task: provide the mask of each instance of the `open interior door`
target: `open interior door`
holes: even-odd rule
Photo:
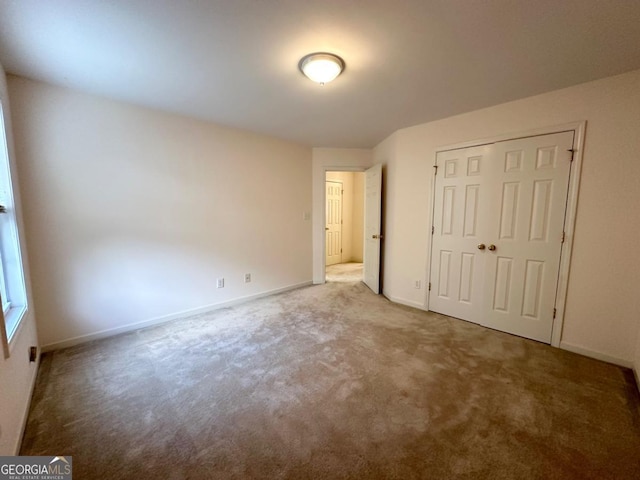
[[[364,282],[376,294],[380,293],[380,264],[381,242],[382,238],[381,229],[382,177],[382,166],[379,164],[365,171],[365,181],[364,244]]]

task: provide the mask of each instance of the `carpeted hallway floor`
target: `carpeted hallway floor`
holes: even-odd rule
[[[76,479],[461,479],[640,479],[640,400],[630,371],[536,343],[439,315],[395,305],[372,293],[360,282],[337,282],[310,287],[152,328],[47,354],[43,356],[21,455],[72,455]]]
[[[353,262],[349,263],[344,263],[332,265],[326,267],[326,282],[358,282],[363,280],[363,263],[356,263]]]

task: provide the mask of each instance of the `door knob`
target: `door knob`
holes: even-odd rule
[[[482,244],[478,244],[477,248],[480,250],[484,250],[486,248],[485,244],[481,243]]]
[[[328,231],[329,229],[329,227],[325,227],[325,230]]]
[[[496,250],[496,246],[492,244],[487,248],[491,251],[495,251]]]
[[[378,239],[379,237],[379,236],[374,234],[373,236],[372,234],[372,238],[374,239]]]

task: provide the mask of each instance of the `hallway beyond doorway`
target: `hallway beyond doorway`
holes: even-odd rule
[[[326,282],[339,282],[343,283],[354,282],[358,282],[363,280],[363,263],[349,262],[351,263],[344,263],[331,265],[326,267]]]

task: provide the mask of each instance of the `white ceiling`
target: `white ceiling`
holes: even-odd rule
[[[0,61],[9,73],[262,133],[313,146],[348,147],[371,147],[400,128],[640,68],[640,0],[142,0],[0,0]],[[299,58],[312,51],[330,51],[343,57],[347,65],[344,74],[322,88],[306,79],[297,69]]]

